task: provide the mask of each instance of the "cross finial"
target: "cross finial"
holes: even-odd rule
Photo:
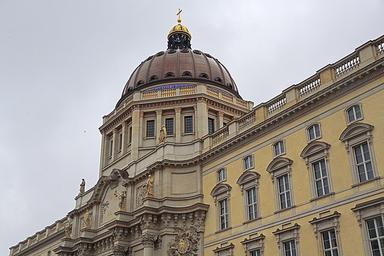
[[[177,14],[175,14],[179,16],[178,17],[177,22],[180,23],[181,23],[181,15],[182,9],[179,8]]]

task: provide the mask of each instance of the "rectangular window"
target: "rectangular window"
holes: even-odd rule
[[[184,116],[184,133],[187,134],[193,133],[193,116]]]
[[[335,230],[332,229],[327,231],[321,232],[323,243],[323,248],[324,256],[337,256],[339,255],[338,251],[338,247],[337,242]]]
[[[219,209],[220,213],[219,216],[219,220],[220,230],[222,230],[228,228],[228,212],[227,199],[222,199],[224,200],[219,201]]]
[[[113,135],[111,134],[112,135],[108,135],[107,139],[108,153],[108,158],[112,158],[113,152]]]
[[[248,220],[252,220],[256,218],[257,216],[257,210],[256,193],[256,189],[254,186],[253,188],[246,190],[246,196],[247,210]]]
[[[359,105],[355,105],[351,107],[347,110],[348,120],[348,122],[352,122],[358,120],[359,118],[360,120],[362,116],[360,107]]]
[[[252,256],[261,256],[261,254],[260,249],[258,249],[250,251],[249,255]]]
[[[147,138],[151,138],[155,137],[155,120],[147,120],[146,123],[146,136]]]
[[[243,162],[244,160],[244,169],[247,170],[253,167],[253,159],[252,155],[247,155],[249,156],[244,157]]]
[[[355,158],[356,169],[359,179],[360,182],[362,182],[373,179],[374,177],[373,170],[370,153],[368,143],[364,142],[360,144],[353,147],[353,150]]]
[[[172,136],[174,133],[174,119],[172,118],[166,118],[165,121],[165,126],[167,134],[167,135]]]
[[[131,143],[132,141],[132,126],[129,127],[129,132],[128,139],[129,141],[127,142]]]
[[[370,245],[370,249],[373,256],[384,256],[384,232],[383,219],[382,215],[377,217],[366,220],[368,236],[369,241]]]
[[[297,255],[296,248],[295,240],[291,240],[283,242],[283,248],[284,252],[283,255],[286,256],[295,256]]]
[[[283,209],[288,208],[292,206],[291,201],[290,189],[288,173],[277,178],[278,184],[279,197],[280,209]]]
[[[226,180],[226,173],[224,168],[222,168],[218,170],[217,174],[218,182],[221,182]]]
[[[121,152],[122,151],[123,143],[123,135],[121,131],[119,131],[118,136],[118,152]]]
[[[315,124],[311,126],[310,126],[307,131],[308,133],[308,137],[310,141],[316,139],[320,137],[320,126],[319,124]]]
[[[214,133],[215,129],[215,119],[212,118],[208,118],[208,134],[210,134]]]
[[[312,163],[312,167],[313,171],[314,181],[316,192],[317,197],[323,196],[324,195],[329,194],[330,191],[327,172],[325,159],[322,159]]]
[[[273,147],[274,151],[274,155],[277,156],[278,156],[285,153],[284,145],[283,141],[277,141],[279,142],[275,143]]]

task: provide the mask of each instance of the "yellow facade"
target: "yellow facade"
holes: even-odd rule
[[[336,229],[338,251],[339,255],[370,255],[371,248],[366,235],[366,225],[358,220],[358,212],[351,210],[360,204],[377,200],[376,205],[383,206],[384,184],[382,178],[384,174],[384,160],[380,157],[384,152],[383,116],[379,114],[384,106],[384,77],[382,73],[364,81],[355,81],[362,84],[339,95],[328,95],[331,99],[316,103],[292,118],[282,116],[270,130],[260,134],[256,133],[236,144],[230,146],[204,165],[203,176],[204,202],[210,206],[207,216],[204,243],[204,255],[251,255],[245,246],[254,238],[255,248],[260,249],[261,255],[283,255],[283,238],[277,234],[289,233],[287,240],[295,238],[297,255],[324,255],[322,234],[315,231],[316,224],[310,222],[315,218],[330,218],[322,222],[332,222],[331,226],[323,230]],[[354,124],[348,122],[346,109],[356,104],[361,107],[363,117],[355,122],[372,125],[373,128],[369,135],[370,139],[361,139],[364,141],[368,140],[374,171],[374,178],[364,182],[356,182],[354,177],[355,167],[353,153],[340,138],[344,130]],[[327,196],[314,196],[314,179],[310,163],[306,164],[306,159],[301,156],[303,150],[309,143],[306,128],[315,123],[320,125],[321,135],[316,141],[328,143],[329,147],[324,154],[326,161],[330,191]],[[286,158],[293,161],[288,167],[292,207],[279,211],[278,203],[276,181],[267,170],[272,161],[277,158]],[[237,181],[244,171],[243,160],[246,155],[253,155],[254,165],[249,171],[260,175],[255,183],[257,203],[256,218],[250,221],[247,219],[245,193]],[[212,195],[214,188],[226,183],[231,189],[222,192],[222,197],[228,200],[229,226],[223,230],[219,225],[219,196]],[[279,156],[273,155],[273,145],[278,141],[284,141],[285,153]],[[218,172],[223,167],[226,172],[226,180],[218,182]],[[382,207],[378,215],[383,214]],[[262,234],[263,239],[257,239]],[[283,109],[281,114],[288,111]],[[292,231],[297,231],[294,236]]]

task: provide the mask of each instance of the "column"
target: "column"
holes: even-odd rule
[[[196,132],[198,138],[200,138],[208,134],[208,111],[206,102],[203,100],[199,100],[197,103],[197,105],[195,111],[195,122],[196,120],[195,129],[195,134]]]
[[[182,125],[181,114],[181,108],[176,108],[175,111],[175,133],[176,143],[181,142],[181,138],[182,128],[181,123]]]
[[[219,112],[218,114],[219,120],[218,119],[219,123],[219,129],[223,127],[224,119],[224,113],[223,112]]]
[[[141,125],[142,121],[142,115],[141,111],[137,108],[135,108],[132,112],[132,132],[131,151],[131,156],[132,160],[136,160],[138,157],[138,149],[140,145],[140,141],[142,138],[142,133],[141,135],[142,127]]]
[[[144,256],[154,256],[154,245],[155,235],[152,233],[147,232],[142,234],[142,242],[144,249]]]
[[[157,110],[156,113],[156,132],[155,130],[156,138],[156,144],[158,143],[160,134],[160,131],[162,127],[162,112],[161,110]]]

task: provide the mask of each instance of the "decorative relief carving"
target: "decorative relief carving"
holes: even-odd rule
[[[91,220],[92,212],[91,214],[88,208],[84,214],[82,219],[84,228],[91,228]]]
[[[143,205],[145,196],[146,196],[146,185],[139,185],[136,190],[136,206],[139,207],[142,205]]]
[[[121,193],[118,193],[116,190],[114,194],[119,200],[119,209],[125,211],[126,209],[126,205],[127,193],[126,191],[122,191]]]
[[[198,255],[198,250],[199,236],[195,228],[191,227],[188,229],[178,229],[178,233],[172,242],[170,242],[168,251],[168,255],[171,256],[189,256]]]
[[[153,178],[151,174],[149,174],[147,179],[146,186],[146,196],[149,197],[153,197],[154,195],[154,191],[153,186],[154,188],[154,183]]]

